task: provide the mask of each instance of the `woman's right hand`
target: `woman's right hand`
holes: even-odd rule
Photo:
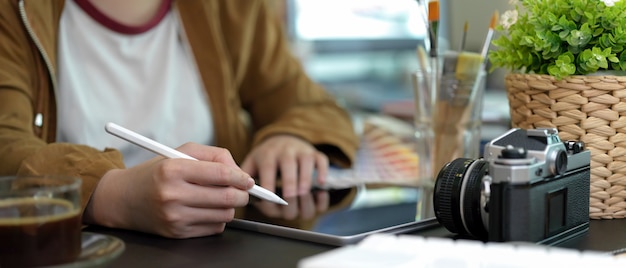
[[[234,218],[236,207],[243,207],[248,203],[249,195],[247,190],[254,186],[254,180],[237,166],[229,152],[222,148],[189,143],[176,149],[200,160],[154,158],[132,168],[111,170],[104,175],[97,186],[83,215],[85,223],[92,223],[109,227],[136,230],[173,238],[183,238],[204,236],[224,232],[225,224]]]

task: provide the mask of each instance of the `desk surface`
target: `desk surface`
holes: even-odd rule
[[[182,240],[168,239],[152,235],[136,232],[95,227],[88,227],[86,231],[112,235],[122,239],[126,243],[126,248],[122,255],[111,263],[109,267],[266,267],[296,267],[299,260],[337,247],[301,241],[231,228],[227,228],[223,234],[214,236]],[[588,250],[611,251],[626,247],[626,218],[617,220],[591,220],[589,233],[564,242],[560,247]],[[444,237],[454,236],[442,227],[437,227],[412,233],[416,235]]]

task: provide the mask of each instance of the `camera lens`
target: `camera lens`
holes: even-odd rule
[[[468,234],[480,239],[485,239],[487,236],[487,223],[483,221],[483,214],[486,212],[481,204],[481,194],[482,179],[488,172],[488,162],[482,159],[476,159],[458,158],[445,165],[439,172],[435,185],[433,201],[433,206],[436,218],[443,226],[451,232],[463,235]]]

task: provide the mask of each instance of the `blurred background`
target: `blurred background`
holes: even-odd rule
[[[416,0],[274,0],[274,6],[289,35],[295,55],[300,58],[308,74],[317,82],[321,84],[350,110],[387,114],[406,119],[412,114],[412,104],[413,94],[409,74],[417,68],[416,47],[422,43],[427,31],[423,20],[420,16],[421,8]],[[465,50],[479,52],[484,44],[492,14],[497,11],[501,14],[509,8],[509,0],[441,0],[440,5],[441,11],[440,32],[443,42],[453,49],[459,48],[465,23],[469,23]],[[504,87],[505,70],[497,70],[488,74],[486,85],[485,106],[483,115],[484,123],[483,132],[486,139],[497,136],[509,128],[508,104]]]

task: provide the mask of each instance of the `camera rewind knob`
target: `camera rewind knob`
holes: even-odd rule
[[[568,152],[574,154],[579,153],[585,150],[585,146],[584,142],[580,141],[565,141],[564,144]]]

